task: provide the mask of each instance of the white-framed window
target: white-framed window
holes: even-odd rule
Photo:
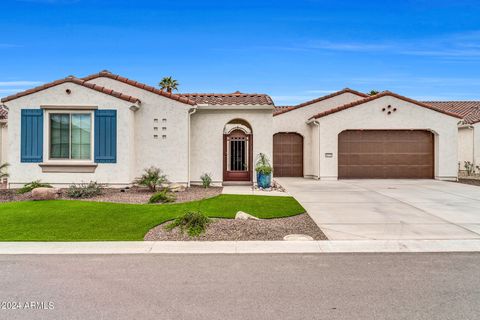
[[[93,111],[55,110],[48,110],[46,114],[47,135],[46,136],[47,158],[52,161],[59,160],[88,161],[92,161],[93,157]]]

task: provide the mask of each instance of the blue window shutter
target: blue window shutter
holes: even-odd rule
[[[43,109],[21,109],[21,162],[27,162],[31,163],[43,161]]]
[[[116,110],[95,110],[94,137],[94,159],[96,163],[116,163],[117,135],[117,114]]]

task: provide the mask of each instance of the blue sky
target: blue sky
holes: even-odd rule
[[[478,1],[449,0],[357,1],[314,0],[306,1],[172,1],[2,0],[0,6],[0,96],[5,96],[30,87],[70,75],[83,76],[105,69],[155,86],[162,77],[171,75],[179,81],[181,92],[259,92],[271,94],[277,105],[295,104],[347,87],[362,91],[389,90],[421,100],[465,100],[480,99],[480,6]]]

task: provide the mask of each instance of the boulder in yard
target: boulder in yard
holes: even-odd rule
[[[185,191],[186,188],[185,185],[173,183],[169,185],[169,190],[172,192],[178,192]]]
[[[40,187],[32,190],[32,199],[35,200],[54,200],[58,198],[58,191],[56,188]]]
[[[242,211],[238,211],[235,216],[235,220],[250,220],[248,219],[255,220],[260,220],[260,219],[247,213]]]

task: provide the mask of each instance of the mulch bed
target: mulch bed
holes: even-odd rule
[[[134,187],[133,188],[125,189],[123,193],[120,189],[115,189],[107,188],[103,189],[101,195],[86,199],[74,199],[76,200],[100,202],[128,203],[131,204],[143,204],[147,203],[152,194],[148,189]],[[193,186],[183,191],[174,193],[176,197],[176,203],[193,201],[213,197],[222,193],[222,188],[218,187],[205,188],[197,186]],[[15,189],[4,189],[0,191],[0,202],[23,201],[31,200],[31,193],[27,193],[22,195],[17,194]],[[65,195],[65,189],[62,189],[59,199],[73,200]]]
[[[304,234],[309,235],[316,240],[327,240],[327,238],[307,213],[291,217],[271,219],[253,220],[213,219],[211,223],[209,224],[205,233],[197,237],[191,237],[186,234],[181,234],[178,227],[171,231],[167,231],[164,227],[171,222],[167,222],[152,229],[145,235],[144,240],[149,241],[237,241],[258,240],[262,241],[267,240],[283,240],[284,236],[291,234]]]

